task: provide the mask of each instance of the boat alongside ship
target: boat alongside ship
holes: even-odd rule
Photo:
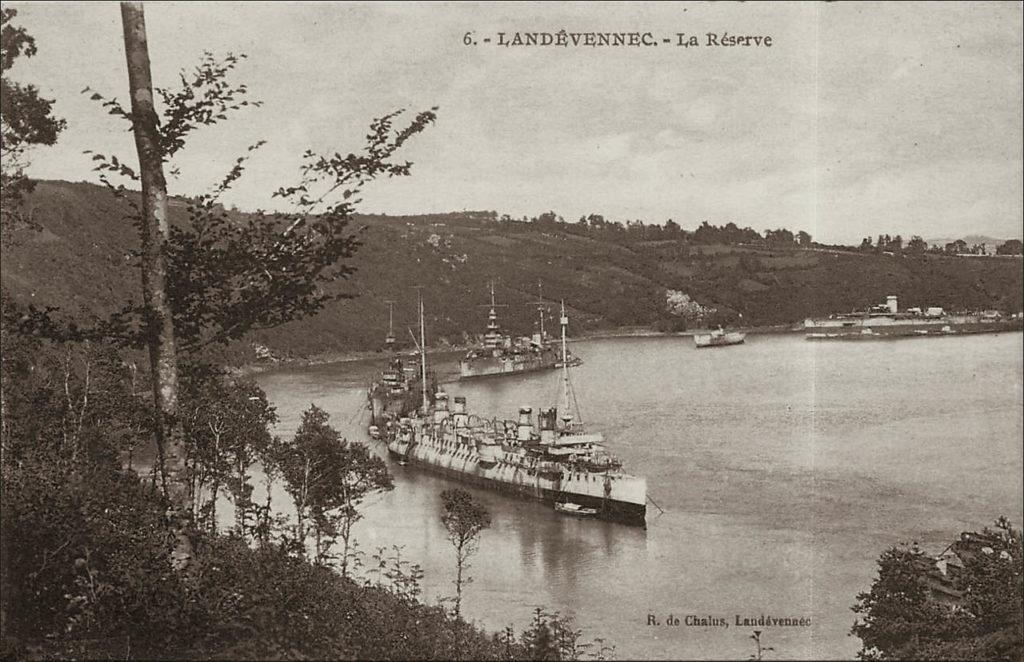
[[[436,393],[433,407],[424,400],[418,416],[388,419],[382,433],[392,458],[437,472],[454,479],[524,498],[552,504],[562,513],[571,508],[574,514],[645,526],[647,496],[645,479],[625,473],[620,462],[605,449],[602,435],[588,431],[570,412],[570,390],[565,332],[569,320],[562,311],[562,348],[564,408],[551,407],[539,411],[535,423],[531,407],[521,407],[516,420],[488,419],[469,414],[465,397],[455,397],[450,409],[446,393]]]
[[[988,333],[1007,331],[1020,331],[1024,326],[1021,314],[1005,315],[997,311],[950,314],[940,307],[913,308],[900,312],[897,296],[889,295],[885,303],[860,312],[805,320],[804,329],[806,340],[864,340]]]

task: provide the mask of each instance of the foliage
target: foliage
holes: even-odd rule
[[[269,328],[318,313],[327,302],[351,296],[335,286],[354,272],[348,262],[362,242],[348,229],[361,189],[374,179],[409,175],[412,163],[393,159],[404,143],[435,120],[436,108],[418,114],[407,126],[394,126],[403,111],[392,112],[372,121],[362,153],[320,155],[306,150],[297,182],[272,192],[289,211],[230,216],[219,200],[243,175],[251,157],[266,141],[255,141],[211,191],[188,200],[188,220],[174,225],[165,250],[168,264],[168,296],[173,315],[176,339],[186,352],[237,339],[252,330]],[[197,129],[227,120],[230,113],[261,104],[247,99],[247,86],[229,82],[231,73],[246,56],[229,54],[220,60],[208,52],[192,74],[180,73],[178,87],[157,89],[163,108],[159,131],[163,160],[169,162]],[[133,207],[132,217],[138,219],[138,210],[124,185],[111,182],[111,174],[137,180],[136,173],[116,157],[90,152],[105,186]],[[121,309],[103,329],[106,333],[117,332],[138,343],[143,309],[130,303]],[[131,114],[116,101],[87,88],[91,98],[109,109],[110,113],[131,121]]]
[[[0,328],[3,399],[0,511],[3,583],[0,595],[4,627],[0,655],[14,659],[510,659],[530,657],[522,641],[534,641],[533,655],[548,656],[535,633],[501,639],[420,601],[422,570],[402,557],[401,548],[379,549],[365,581],[344,577],[326,565],[311,562],[286,539],[251,535],[251,526],[216,534],[209,527],[191,532],[197,562],[192,577],[173,571],[168,554],[173,541],[166,526],[167,500],[152,481],[125,467],[128,449],[147,442],[148,432],[133,416],[148,375],[131,373],[128,357],[94,343],[67,344],[23,335],[6,323]],[[257,427],[272,416],[256,386],[198,365],[183,371],[185,401],[213,407],[212,397],[225,399],[224,412],[252,406],[252,413],[240,412],[262,444]],[[578,633],[555,616],[542,619],[556,634],[549,643],[563,651],[580,650]],[[311,410],[306,432],[318,427],[318,437],[327,438],[326,417]],[[224,430],[222,449],[230,449],[232,461],[242,430]],[[202,421],[217,423],[217,413],[198,411],[190,428],[198,436]],[[202,461],[217,464],[215,454]]]
[[[1011,239],[998,246],[996,250],[997,254],[1002,255],[1021,255],[1024,251],[1024,244],[1021,240]]]
[[[179,419],[186,441],[193,515],[215,532],[217,524],[216,507],[221,488],[226,487],[235,504],[235,529],[240,535],[249,532],[255,524],[255,505],[252,501],[253,488],[248,470],[259,460],[266,464],[270,456],[272,441],[267,428],[278,419],[264,392],[252,380],[230,377],[217,367],[205,364],[186,365],[182,371]]]
[[[601,637],[588,642],[582,640],[582,630],[576,628],[572,618],[537,607],[534,611],[530,626],[521,635],[519,641],[520,650],[519,657],[512,659],[545,660],[577,660],[587,658],[599,660],[610,659],[614,654],[614,646],[608,646]]]
[[[862,640],[861,659],[1019,659],[1024,652],[1021,605],[1024,598],[1023,547],[1020,531],[1011,528],[1005,518],[1000,518],[995,532],[986,529],[982,534],[965,534],[950,547],[962,564],[962,568],[946,566],[946,574],[937,569],[935,559],[924,556],[916,546],[895,546],[883,553],[879,560],[879,575],[868,592],[859,594],[853,610],[860,616],[850,631]]]
[[[461,607],[462,587],[472,579],[463,575],[469,567],[468,559],[478,551],[480,533],[491,525],[491,515],[484,506],[473,498],[471,494],[462,489],[454,488],[443,491],[441,495],[443,508],[441,518],[447,532],[449,540],[455,549],[457,570],[454,612],[455,618],[459,617]]]
[[[329,414],[312,404],[303,414],[302,421],[291,441],[277,443],[272,452],[273,461],[280,471],[295,505],[297,515],[296,538],[304,550],[311,523],[314,540],[314,560],[322,565],[332,558],[330,550],[339,537],[343,545],[340,559],[342,576],[347,576],[350,561],[352,525],[361,518],[358,508],[365,497],[374,492],[391,489],[393,484],[383,460],[371,453],[365,444],[345,440],[328,424]]]
[[[11,80],[7,74],[19,57],[33,57],[37,51],[35,40],[23,28],[13,25],[12,21],[18,13],[14,8],[3,8],[0,12],[0,66],[3,74],[0,78],[0,150],[4,154],[0,171],[0,230],[5,235],[16,226],[24,224],[39,229],[33,218],[22,215],[20,207],[25,195],[33,189],[33,183],[24,173],[27,152],[30,147],[38,145],[54,145],[59,134],[65,127],[65,121],[52,116],[52,101],[40,97],[38,88],[33,85],[24,85]]]

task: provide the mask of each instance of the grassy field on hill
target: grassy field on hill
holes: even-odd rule
[[[248,340],[261,343],[283,358],[375,349],[380,345],[388,320],[387,300],[394,301],[396,336],[412,344],[406,328],[416,326],[416,286],[423,286],[430,345],[461,344],[484,330],[490,281],[494,281],[502,327],[517,333],[530,333],[537,321],[538,282],[555,325],[557,301],[565,300],[575,333],[627,326],[677,330],[703,322],[754,326],[794,324],[809,316],[862,309],[897,294],[902,307],[935,305],[954,310],[992,308],[1020,312],[1024,293],[1021,259],[1009,257],[961,258],[930,254],[914,256],[796,247],[694,245],[682,240],[639,241],[580,233],[570,225],[497,222],[494,212],[467,212],[450,214],[402,217],[360,216],[352,228],[362,227],[363,245],[352,263],[359,269],[343,288],[356,298],[332,303],[315,317],[257,333]],[[4,238],[0,279],[5,293],[15,300],[60,308],[70,314],[107,314],[138,295],[138,272],[132,255],[138,241],[125,207],[101,187],[92,184],[41,181],[26,207],[41,231],[23,230]],[[684,294],[704,309],[703,319],[682,317],[669,309],[668,296]],[[185,201],[172,202],[172,221],[185,222]],[[235,361],[252,360],[247,342],[230,352]]]

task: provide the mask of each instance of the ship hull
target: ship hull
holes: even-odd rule
[[[399,392],[388,392],[377,384],[371,386],[368,397],[371,414],[370,425],[381,426],[389,419],[398,419],[415,413],[422,403],[423,399],[421,380],[416,380],[407,391]],[[437,388],[436,380],[431,373],[428,377],[428,402],[433,403],[433,395]]]
[[[460,378],[464,379],[525,373],[556,368],[559,364],[560,358],[555,351],[546,351],[536,355],[513,357],[481,357],[470,359],[464,359],[460,361]]]
[[[567,501],[596,510],[596,518],[637,526],[646,526],[646,483],[642,478],[627,476],[606,477],[603,473],[565,472],[555,478],[545,478],[522,467],[506,464],[500,462],[489,468],[480,465],[478,456],[470,451],[456,452],[418,443],[406,448],[395,442],[389,442],[388,447],[390,456],[394,458],[458,481],[521,498],[552,504]]]
[[[381,426],[390,418],[401,418],[414,412],[421,401],[421,395],[417,392],[404,394],[400,396],[384,396],[374,395],[370,396],[371,419],[371,425]]]
[[[805,324],[805,337],[809,340],[869,340],[950,336],[1018,331],[1022,330],[1022,322],[1018,320],[985,321],[963,317],[961,318],[941,318],[934,320],[905,320],[889,318],[844,320],[840,319],[818,320],[808,320]]]
[[[743,344],[745,340],[745,334],[741,333],[733,332],[718,336],[710,334],[700,334],[694,335],[695,346],[699,348],[718,347]]]

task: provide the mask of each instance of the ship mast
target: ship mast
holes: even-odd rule
[[[389,309],[389,326],[388,333],[385,339],[385,346],[392,350],[396,341],[393,330],[393,307],[394,301],[388,300],[387,302]]]
[[[538,280],[538,309],[540,317],[540,335],[541,341],[543,344],[545,338],[544,325],[544,314],[542,290],[542,282]]]
[[[571,418],[570,395],[570,390],[568,368],[567,352],[566,335],[568,323],[568,318],[565,311],[564,300],[561,303],[561,314],[560,318],[561,330],[562,365],[563,371],[563,395],[565,403],[565,418]]]
[[[489,282],[490,287],[491,299],[486,335],[484,337],[484,344],[487,349],[494,350],[500,347],[502,340],[499,326],[497,322],[496,309],[498,306],[495,299],[494,282],[493,280]]]
[[[421,362],[421,377],[422,407],[425,416],[428,408],[427,379],[425,341],[425,333],[424,310],[422,295],[422,291],[418,288],[420,325],[420,338]]]

